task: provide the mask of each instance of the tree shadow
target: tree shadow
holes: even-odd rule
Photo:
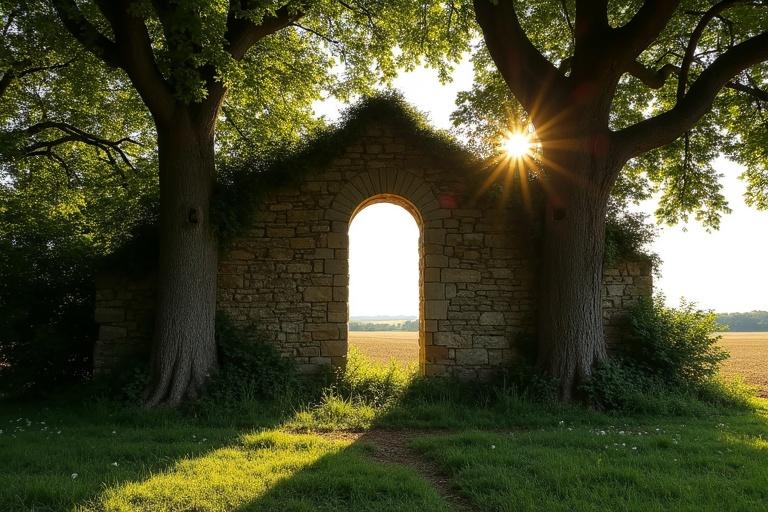
[[[568,450],[575,450],[573,460],[588,468],[606,453],[599,431],[610,427],[617,440],[623,424],[652,432],[659,418],[612,417],[575,408],[530,403],[513,397],[497,397],[492,404],[480,393],[436,388],[425,391],[417,381],[372,420],[366,432],[297,433],[292,423],[297,405],[286,401],[280,409],[242,416],[239,421],[182,415],[125,411],[86,415],[66,428],[73,430],[55,444],[35,443],[32,435],[15,446],[8,442],[0,452],[0,479],[6,482],[2,501],[20,509],[59,510],[75,506],[77,510],[312,510],[432,510],[504,508],[504,503],[488,497],[497,494],[510,505],[516,498],[505,491],[524,484],[534,494],[553,494],[552,486],[526,481],[523,474],[505,474],[506,468],[520,463],[521,454],[544,454],[544,459],[568,465]],[[691,457],[691,469],[697,464],[715,477],[685,483],[705,495],[720,484],[758,495],[768,482],[768,470],[749,461],[763,460],[768,452],[763,436],[768,430],[768,409],[718,417],[664,417],[664,425],[675,425],[707,441],[708,450],[722,450],[725,455],[713,457],[691,440],[682,446]],[[611,478],[629,478],[622,484],[632,490],[633,469],[621,466],[595,480],[573,480],[582,485],[609,486]],[[662,480],[666,473],[685,473],[669,462],[646,461],[645,470]],[[682,450],[670,436],[651,436],[653,450],[670,454]],[[505,456],[491,448],[523,434],[533,439]],[[393,445],[376,437],[385,429],[401,429],[389,435],[402,438]],[[563,474],[557,492],[575,492],[579,489]],[[54,409],[46,412],[50,428],[64,422]],[[541,465],[531,469],[545,473],[557,470]],[[6,410],[0,417],[3,423],[12,413]]]
[[[241,435],[236,442],[194,458],[176,462],[161,475],[104,491],[102,498],[123,493],[132,510],[151,510],[168,503],[154,500],[169,498],[172,510],[207,510],[213,508],[242,511],[471,510],[501,510],[522,503],[539,503],[570,499],[572,504],[589,503],[590,495],[601,496],[603,506],[627,506],[641,502],[653,507],[695,506],[698,499],[715,501],[717,492],[724,492],[736,503],[749,507],[767,497],[768,469],[756,462],[768,455],[768,446],[762,436],[768,431],[768,409],[709,417],[634,418],[587,415],[585,421],[550,424],[550,412],[544,412],[546,425],[504,431],[465,424],[457,429],[439,423],[413,437],[413,430],[387,432],[394,436],[410,433],[395,447],[380,440],[381,426],[397,424],[406,412],[418,408],[394,406],[375,420],[373,430],[365,432],[296,433],[278,429]],[[442,474],[443,485],[438,484],[418,466],[425,461]],[[395,452],[407,446],[415,458],[407,461]],[[223,494],[230,496],[215,506],[207,499],[219,500]],[[405,424],[408,430],[422,419]],[[510,491],[525,488],[524,495]],[[633,450],[630,443],[638,444],[639,452]],[[202,482],[207,488],[193,488]]]

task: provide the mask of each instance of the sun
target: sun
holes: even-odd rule
[[[532,144],[530,138],[526,134],[519,132],[510,132],[501,140],[501,146],[505,153],[511,158],[521,158],[529,154]]]

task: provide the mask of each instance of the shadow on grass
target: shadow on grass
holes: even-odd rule
[[[157,409],[153,410],[107,401],[85,401],[78,393],[86,390],[69,390],[66,394],[44,400],[30,401],[0,402],[0,511],[13,510],[55,511],[71,509],[76,503],[95,504],[106,490],[170,471],[181,461],[194,460],[237,443],[243,432],[278,427],[293,413],[273,403],[250,409],[246,418],[239,416],[239,411],[219,409],[219,416],[200,415],[193,410],[181,411]]]
[[[768,430],[768,414],[764,402],[756,412],[711,409],[712,414],[681,416],[610,416],[576,407],[534,404],[513,395],[491,399],[472,390],[462,397],[452,392],[427,394],[417,383],[407,387],[396,401],[380,408],[379,414],[353,426],[355,400],[333,397],[282,422],[277,429],[239,435],[233,443],[176,462],[148,478],[108,487],[100,496],[81,510],[236,510],[240,511],[381,510],[450,510],[454,508],[411,464],[382,463],[375,450],[388,450],[365,436],[315,435],[312,431],[373,428],[432,429],[413,442],[414,449],[447,475],[449,482],[476,510],[650,510],[675,509],[722,510],[724,496],[733,510],[761,510],[768,497],[768,467],[761,463],[768,454],[768,443],[763,439]],[[339,416],[333,422],[322,410],[330,406]]]
[[[211,409],[203,417],[169,411],[117,410],[108,406],[87,406],[69,410],[65,404],[41,410],[29,405],[0,413],[0,423],[11,425],[0,437],[0,510],[196,510],[330,510],[449,510],[453,506],[410,465],[383,463],[374,455],[387,446],[374,446],[366,436],[316,435],[312,432],[379,429],[427,429],[434,433],[416,439],[413,447],[447,476],[450,484],[481,510],[540,510],[543,503],[552,510],[656,509],[693,507],[714,509],[713,502],[697,501],[697,496],[714,500],[715,490],[722,487],[736,509],[750,510],[768,487],[765,434],[768,430],[766,406],[753,413],[703,407],[679,416],[611,416],[572,406],[533,403],[509,389],[420,380],[404,381],[390,399],[375,380],[367,384],[359,379],[348,389],[330,388],[312,406],[286,402],[280,407],[255,403],[241,410]]]

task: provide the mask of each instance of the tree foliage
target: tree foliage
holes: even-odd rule
[[[722,192],[721,178],[710,164],[720,153],[745,166],[746,202],[758,208],[768,208],[768,179],[766,149],[768,90],[768,66],[761,62],[736,74],[717,96],[709,114],[679,138],[660,148],[636,157],[626,165],[613,191],[619,201],[639,201],[659,192],[660,200],[656,215],[660,222],[672,224],[693,218],[710,228],[718,228],[721,215],[731,211]],[[619,81],[611,107],[610,129],[619,130],[673,109],[682,93],[720,56],[737,45],[764,32],[768,26],[768,5],[758,1],[715,2],[707,0],[683,1],[656,38],[651,41]],[[475,80],[471,89],[460,93],[452,119],[455,126],[470,139],[475,147],[487,154],[498,150],[498,137],[513,126],[526,126],[531,120],[500,75],[484,44],[479,44],[472,56]],[[575,47],[576,0],[561,2],[515,1],[520,23],[530,40],[542,55],[565,73],[569,74]],[[625,25],[637,12],[643,2],[606,2],[609,26],[615,28]],[[686,53],[691,53],[690,66],[682,91],[678,78],[681,68],[686,66]],[[691,52],[691,35],[698,26],[703,29]],[[705,13],[713,9],[718,11],[709,18]]]
[[[421,62],[437,67],[445,78],[465,45],[472,11],[465,6],[430,2],[357,0],[349,2],[327,0],[305,1],[143,1],[4,0],[0,5],[0,168],[3,196],[0,213],[7,214],[13,201],[38,201],[41,207],[69,211],[67,227],[81,234],[88,256],[104,254],[122,243],[146,218],[163,217],[163,205],[182,191],[170,191],[169,172],[191,167],[163,161],[163,140],[183,131],[185,118],[201,148],[215,148],[218,166],[271,153],[318,130],[325,123],[313,115],[312,102],[331,94],[343,100],[373,91],[379,83],[391,80],[399,69],[411,69]],[[198,191],[210,186],[215,170],[212,159],[202,158],[204,170],[187,169],[187,177],[174,183],[200,181]],[[36,227],[8,216],[7,250],[22,250],[14,231]],[[199,203],[208,233],[208,198]],[[55,245],[55,232],[39,244]],[[161,303],[158,318],[166,318],[169,312]],[[94,258],[81,258],[85,271]],[[158,179],[158,170],[165,168],[166,180]],[[187,325],[182,320],[158,325]],[[176,253],[176,263],[189,259]],[[177,333],[189,349],[185,333]],[[210,325],[196,331],[213,331]]]
[[[728,330],[736,332],[763,332],[768,331],[768,311],[750,311],[752,312],[728,313],[721,313],[716,316],[717,323],[728,327]]]

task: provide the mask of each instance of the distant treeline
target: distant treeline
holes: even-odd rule
[[[404,322],[392,323],[378,323],[370,322],[350,321],[349,326],[349,331],[419,331],[419,324],[418,320],[408,320]]]
[[[729,326],[729,330],[735,332],[745,332],[768,331],[768,311],[751,311],[753,312],[735,313],[722,313],[717,315],[717,322]]]

